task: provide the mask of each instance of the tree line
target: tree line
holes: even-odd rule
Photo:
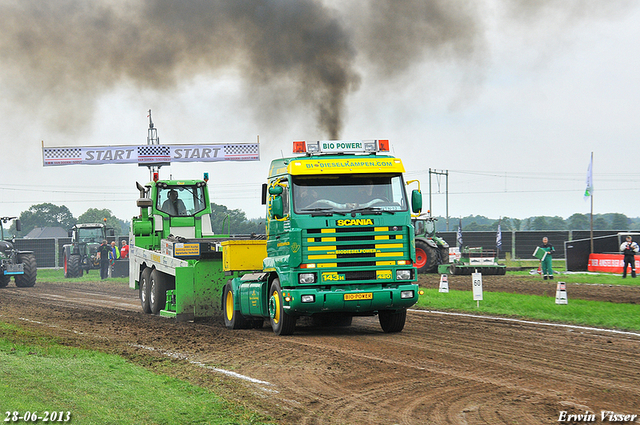
[[[449,218],[449,231],[455,231],[461,223],[463,231],[496,231],[499,224],[502,231],[540,231],[563,230],[588,230],[592,227],[590,214],[575,213],[566,219],[558,216],[538,216],[521,219],[506,217],[498,219],[491,219],[483,216],[473,215],[461,218]],[[640,230],[640,218],[630,218],[623,214],[617,213],[608,213],[604,214],[593,214],[593,230]],[[437,231],[447,231],[446,218],[439,217],[436,226]]]
[[[108,226],[114,228],[117,236],[128,235],[131,222],[116,218],[109,209],[90,208],[76,219],[66,206],[44,203],[31,206],[28,210],[21,213],[22,232],[16,232],[14,222],[6,233],[22,238],[35,228],[50,227],[60,227],[67,230],[80,223],[100,223],[105,219]],[[463,231],[496,231],[499,224],[502,231],[590,230],[590,215],[576,213],[566,219],[558,216],[537,216],[524,219],[505,217],[493,219],[478,215],[472,215],[460,218],[449,218],[449,231],[455,231],[461,222]],[[230,209],[223,205],[211,203],[211,225],[215,234],[265,234],[265,222],[263,218],[248,219],[244,211],[237,209]],[[609,213],[605,214],[594,214],[593,226],[594,230],[640,230],[640,218],[631,218],[619,213]],[[437,231],[447,231],[446,218],[439,216],[436,225]]]
[[[35,228],[58,227],[68,231],[76,224],[89,223],[99,223],[106,222],[107,226],[115,229],[116,236],[129,235],[130,222],[115,217],[110,209],[103,209],[91,208],[76,218],[64,204],[60,206],[49,203],[43,203],[31,206],[28,210],[22,212],[19,217],[22,227],[21,231],[17,232],[14,220],[6,233],[18,237],[24,237]],[[232,210],[222,205],[211,203],[212,212],[211,217],[212,230],[217,234],[229,233],[236,234],[261,234],[265,233],[264,219],[247,219],[245,213],[239,209]]]

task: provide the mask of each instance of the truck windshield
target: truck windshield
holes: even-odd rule
[[[204,192],[203,187],[189,186],[179,185],[181,186],[169,186],[165,188],[159,188],[157,198],[156,208],[160,211],[164,212],[172,216],[192,216],[206,208]]]
[[[330,213],[346,213],[358,210],[365,210],[395,212],[408,210],[402,175],[376,175],[367,174],[363,175],[294,176],[292,191],[294,210],[297,214]]]

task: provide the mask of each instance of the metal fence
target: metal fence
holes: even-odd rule
[[[505,258],[506,253],[510,254],[511,258],[518,259],[533,259],[532,255],[536,247],[542,245],[542,237],[547,237],[555,249],[554,258],[566,258],[565,242],[570,241],[590,238],[590,231],[575,231],[512,231],[502,232],[502,246],[499,255],[500,258]],[[472,247],[480,247],[487,249],[495,250],[497,234],[495,231],[462,231],[463,246]],[[438,235],[447,241],[450,246],[457,246],[456,237],[456,232],[451,231],[447,232],[439,232]],[[626,230],[602,230],[593,232],[594,238],[612,235]]]
[[[541,245],[543,237],[548,237],[550,243],[554,246],[556,251],[554,258],[566,258],[565,242],[590,238],[590,231],[508,231],[502,233],[502,247],[499,253],[499,258],[505,258],[506,253],[510,254],[511,258],[518,259],[531,259],[533,252],[537,246]],[[70,238],[58,238],[56,239],[16,239],[16,246],[19,250],[34,251],[38,268],[63,268],[63,245],[70,243]],[[490,231],[462,231],[463,245],[469,247],[479,247],[492,250],[496,250],[496,232]],[[439,232],[438,235],[446,240],[449,245],[453,247],[457,246],[456,232],[451,231],[447,232]],[[593,231],[594,238],[614,235],[627,230],[610,230],[608,231]],[[108,237],[109,242],[115,240],[119,244],[122,239],[129,240],[126,236]]]
[[[15,239],[15,245],[18,250],[27,251],[33,251],[35,255],[38,268],[62,268],[64,259],[63,256],[63,246],[72,242],[70,238],[50,238],[46,239]],[[107,237],[109,243],[115,240],[118,244],[123,239],[128,241],[128,237],[121,236],[119,237]]]

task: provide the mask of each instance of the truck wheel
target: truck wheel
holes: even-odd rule
[[[151,268],[145,268],[141,274],[139,284],[139,294],[141,302],[142,309],[145,314],[150,314],[151,312],[149,303],[150,293],[150,280]]]
[[[416,240],[416,259],[415,266],[419,273],[426,273],[433,272],[437,266],[438,258],[438,251],[430,246],[426,243],[424,241]]]
[[[9,284],[11,277],[10,275],[1,275],[0,278],[0,288],[4,288],[5,287]]]
[[[384,310],[379,312],[379,321],[382,328],[385,333],[393,333],[402,331],[404,327],[406,319],[407,310],[403,308],[403,309],[395,311]]]
[[[163,273],[155,269],[151,272],[149,281],[150,283],[150,290],[149,303],[150,309],[152,314],[157,314],[166,307],[166,289],[167,291],[166,279]]]
[[[67,270],[68,277],[74,278],[77,277],[81,277],[83,274],[83,270],[81,266],[81,255],[70,255],[68,258]]]
[[[276,335],[291,335],[294,331],[296,322],[296,318],[288,314],[284,311],[282,291],[279,281],[279,279],[274,279],[271,285],[270,293],[269,306],[270,322],[273,330]]]
[[[438,250],[439,255],[439,259],[438,264],[448,264],[449,262],[449,251],[450,251],[449,247],[444,247],[440,246]]]
[[[15,283],[17,287],[32,287],[35,285],[37,276],[37,268],[36,259],[34,254],[18,254],[17,261],[23,264],[24,274],[15,276]]]
[[[250,323],[246,320],[239,310],[235,310],[234,305],[234,296],[231,283],[227,283],[223,290],[223,306],[225,326],[229,329],[245,329],[250,327]]]

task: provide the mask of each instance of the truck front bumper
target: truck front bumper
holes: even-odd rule
[[[283,307],[287,313],[297,315],[309,315],[317,313],[327,313],[336,312],[360,314],[374,313],[381,310],[394,310],[411,307],[418,301],[418,284],[401,284],[396,286],[379,288],[366,288],[354,290],[326,290],[315,288],[309,288],[283,289]]]

